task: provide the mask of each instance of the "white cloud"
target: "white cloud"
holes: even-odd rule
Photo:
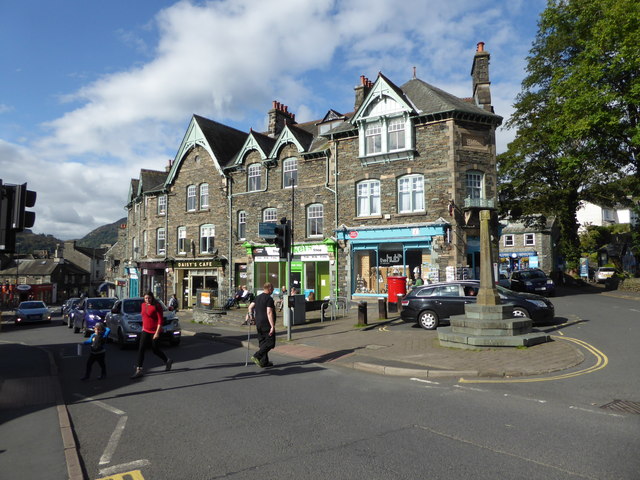
[[[65,238],[82,236],[95,227],[121,218],[130,179],[138,176],[140,168],[163,169],[167,158],[174,156],[192,112],[223,122],[240,123],[243,130],[263,127],[272,99],[287,104],[301,122],[322,116],[330,107],[347,113],[353,107],[353,87],[362,73],[373,79],[379,70],[399,85],[411,78],[412,67],[416,65],[419,78],[462,97],[471,96],[470,70],[475,43],[484,40],[491,55],[492,92],[497,114],[508,117],[523,74],[523,58],[532,39],[520,37],[513,19],[527,6],[520,1],[495,3],[488,0],[452,0],[445,2],[370,0],[300,2],[296,0],[224,0],[198,3],[180,2],[159,12],[151,24],[158,30],[159,42],[148,51],[149,61],[103,77],[67,95],[66,99],[78,107],[46,123],[47,135],[35,142],[30,150],[0,142],[0,168],[4,171],[15,164],[7,162],[11,154],[33,166],[25,173],[11,172],[14,183],[26,181],[39,192],[36,231],[50,233]],[[115,33],[138,49],[146,46],[130,32]],[[509,134],[500,133],[498,151],[503,151]]]

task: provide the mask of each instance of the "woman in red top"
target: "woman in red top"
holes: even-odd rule
[[[144,296],[144,302],[141,306],[142,324],[142,330],[139,341],[139,348],[135,373],[131,378],[140,378],[143,374],[143,365],[146,348],[150,345],[154,354],[164,362],[166,371],[171,370],[172,362],[159,347],[160,335],[162,331],[163,317],[163,311],[162,306],[156,301],[152,292],[147,292]]]

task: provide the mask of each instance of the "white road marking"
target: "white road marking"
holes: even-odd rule
[[[617,414],[603,411],[587,409],[570,405],[569,407],[570,409],[577,410],[589,413],[604,415],[623,418],[625,416],[623,415]]]
[[[504,394],[504,397],[508,397],[516,399],[523,400],[532,401],[538,403],[547,403],[547,401],[533,398],[529,398],[525,397],[512,395],[507,393]]]
[[[113,466],[102,469],[98,472],[102,475],[110,475],[114,474],[128,471],[132,469],[140,468],[146,466],[150,464],[149,460],[143,459],[138,460],[124,464],[118,465]]]
[[[125,412],[109,405],[101,401],[95,399],[91,397],[86,397],[82,395],[78,394],[74,394],[75,396],[85,400],[87,400],[96,405],[108,411],[117,415],[125,415]]]
[[[477,388],[460,385],[457,384],[452,386],[455,388],[459,388],[458,389],[474,391],[483,392],[488,392],[488,390]]]
[[[436,382],[422,379],[413,377],[409,379],[412,381],[413,381],[430,384],[439,385],[439,382]]]
[[[121,416],[112,434],[105,450],[99,461],[99,465],[104,465],[110,463],[113,455],[116,449],[119,442],[121,436],[124,430],[127,420],[128,416]]]

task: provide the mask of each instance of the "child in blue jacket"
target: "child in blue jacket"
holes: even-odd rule
[[[109,335],[110,329],[105,327],[104,323],[98,321],[94,328],[94,332],[83,344],[91,344],[89,357],[87,361],[85,374],[81,380],[88,380],[90,377],[92,366],[94,362],[98,362],[101,368],[101,374],[98,379],[104,379],[106,376],[106,368],[105,361],[106,351],[105,346]]]

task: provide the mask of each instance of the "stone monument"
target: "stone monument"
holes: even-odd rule
[[[492,214],[492,210],[480,210],[480,287],[476,303],[465,305],[465,315],[450,316],[450,327],[443,327],[438,329],[438,335],[441,346],[470,349],[505,347],[530,346],[550,341],[550,336],[546,333],[532,330],[532,320],[525,318],[513,318],[513,306],[501,304],[500,297],[496,288],[493,273],[493,258],[490,237],[489,227]]]

